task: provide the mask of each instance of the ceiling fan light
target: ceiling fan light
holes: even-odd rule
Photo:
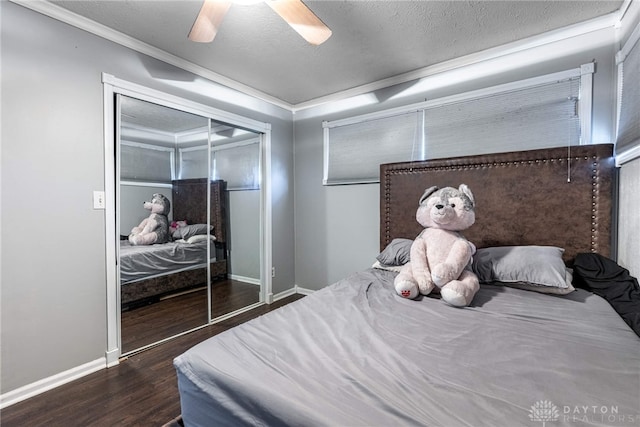
[[[332,31],[300,0],[266,0],[266,3],[277,13],[297,32],[308,42],[313,45],[319,45],[323,43],[332,35]]]
[[[197,42],[211,42],[215,37],[224,17],[232,3],[242,5],[252,5],[264,1],[299,34],[312,45],[319,45],[325,42],[333,33],[301,0],[204,0],[203,5],[189,34],[188,39]]]
[[[332,31],[327,28],[319,28],[313,25],[293,24],[289,25],[309,43],[313,45],[317,46],[325,42],[332,35]]]
[[[191,41],[204,43],[211,42],[215,37],[223,19],[232,3],[227,0],[205,0],[201,9],[193,25],[188,37]]]

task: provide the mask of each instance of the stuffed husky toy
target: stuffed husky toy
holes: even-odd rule
[[[410,254],[410,262],[404,265],[394,282],[396,292],[401,296],[407,298],[415,298],[419,295],[429,295],[434,289],[440,291],[441,298],[450,305],[460,307],[469,305],[479,288],[478,278],[470,269],[472,256],[475,252],[475,246],[464,238],[459,232],[470,227],[475,222],[474,201],[472,193],[466,185],[462,184],[458,189],[447,187],[440,189],[433,187],[426,190],[419,202],[416,219],[425,228],[412,244]]]
[[[150,215],[141,222],[138,226],[133,228],[128,238],[130,243],[134,245],[150,245],[158,243],[165,243],[170,241],[169,225],[167,216],[170,210],[170,201],[162,194],[157,193],[152,196],[151,201],[144,202],[144,208],[151,211]]]

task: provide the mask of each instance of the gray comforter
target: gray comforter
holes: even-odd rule
[[[496,286],[483,286],[470,308],[456,309],[431,296],[416,301],[397,298],[392,287],[393,273],[379,270],[367,270],[275,311],[209,339],[175,359],[184,421],[187,426],[230,426],[249,425],[272,426],[387,426],[410,425],[447,426],[519,426],[640,425],[640,340],[604,299],[582,290],[561,297]]]
[[[172,242],[161,244],[135,246],[126,241],[120,241],[120,275],[121,285],[127,284],[177,272],[206,266],[207,252],[207,242],[190,243]],[[212,244],[211,261],[215,261],[215,249]]]

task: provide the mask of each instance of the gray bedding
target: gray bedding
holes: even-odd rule
[[[431,296],[415,301],[396,297],[392,283],[394,273],[369,269],[275,311],[204,341],[175,359],[185,426],[391,426],[406,425],[453,426],[527,426],[640,425],[640,340],[603,298],[581,290],[562,297],[484,284],[470,308],[456,309]]]
[[[120,273],[121,285],[123,285],[164,275],[206,266],[207,252],[207,242],[188,243],[178,242],[140,246],[131,245],[128,241],[120,241]],[[211,248],[211,261],[215,261],[215,249],[212,243]]]

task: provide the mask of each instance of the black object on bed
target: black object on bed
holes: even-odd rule
[[[596,253],[579,253],[576,258],[574,265],[574,286],[586,289],[606,299],[627,324],[640,336],[640,288],[637,279],[630,275],[628,270],[618,265],[615,261]]]

